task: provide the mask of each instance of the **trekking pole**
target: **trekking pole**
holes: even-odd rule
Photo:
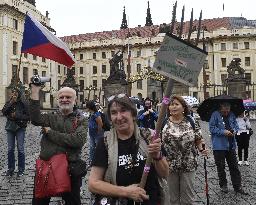
[[[208,183],[207,170],[206,161],[206,157],[204,157],[204,164],[205,178],[205,192],[207,201],[207,205],[209,205],[209,198],[208,187]],[[202,144],[202,147],[204,151],[205,149],[205,144]]]

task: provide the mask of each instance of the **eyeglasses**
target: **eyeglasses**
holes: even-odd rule
[[[126,94],[122,93],[121,94],[115,95],[110,96],[107,100],[109,101],[107,102],[109,102],[115,99],[116,98],[122,98],[126,96]]]

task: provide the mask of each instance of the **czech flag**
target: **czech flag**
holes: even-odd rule
[[[75,62],[73,55],[65,43],[53,34],[37,20],[27,13],[25,20],[23,38],[21,52],[24,53],[29,53],[38,56],[53,60],[68,67],[71,67]]]

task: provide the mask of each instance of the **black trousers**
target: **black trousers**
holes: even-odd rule
[[[241,135],[236,135],[236,139],[238,148],[238,155],[239,161],[242,161],[242,153],[244,149],[244,161],[247,161],[248,157],[248,152],[250,137],[250,135],[245,132],[241,133],[239,134]]]
[[[81,205],[80,190],[81,185],[82,187],[82,179],[78,177],[71,177],[71,192],[67,193],[63,193],[61,196],[64,201],[65,201],[65,205]],[[32,205],[49,205],[51,197],[45,198],[36,199],[34,195],[33,197],[32,201]]]
[[[236,154],[235,150],[225,151],[227,150],[215,150],[213,151],[216,167],[217,165],[217,170],[219,179],[219,183],[220,187],[227,186],[227,182],[225,168],[225,160],[226,160],[228,165],[231,177],[231,179],[234,190],[237,190],[241,188],[241,174],[238,168],[237,157],[236,159]]]

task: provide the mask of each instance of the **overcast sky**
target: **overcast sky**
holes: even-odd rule
[[[119,29],[122,18],[123,6],[126,6],[126,13],[128,17],[130,27],[135,27],[138,25],[145,25],[146,12],[147,6],[147,0],[69,0],[36,0],[36,8],[43,14],[48,10],[51,21],[51,25],[56,31],[59,37],[63,36],[81,34],[102,31],[107,31]],[[194,18],[199,19],[200,10],[203,9],[203,18],[232,17],[240,17],[241,15],[246,18],[252,20],[256,20],[256,14],[255,10],[256,6],[256,0],[178,0],[177,15],[178,20],[180,20],[182,7],[185,4],[185,20],[189,20],[191,9],[194,8]],[[172,5],[176,2],[172,0],[150,0],[150,5],[153,23],[158,26],[161,23],[167,23],[171,22]],[[223,2],[224,4],[224,13],[223,10]]]

